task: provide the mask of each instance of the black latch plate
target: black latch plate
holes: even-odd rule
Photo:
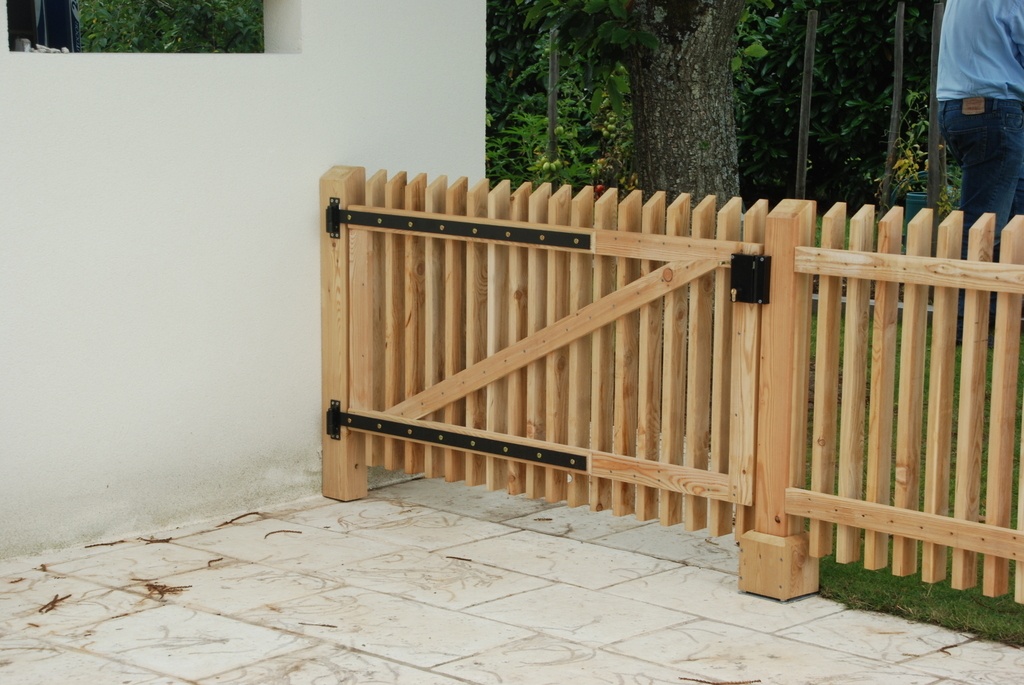
[[[770,287],[771,257],[754,255],[734,254],[731,260],[731,294],[733,302],[756,304],[770,304]]]

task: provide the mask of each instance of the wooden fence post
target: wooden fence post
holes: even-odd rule
[[[339,430],[339,440],[328,436],[326,418],[333,402],[338,403],[337,410],[347,411],[350,405],[350,288],[351,254],[350,231],[344,222],[338,224],[336,238],[328,234],[328,209],[333,204],[341,210],[349,206],[363,203],[365,190],[365,169],[357,167],[334,167],[321,178],[320,193],[321,233],[322,396],[322,414],[324,421],[322,467],[322,492],[325,497],[346,501],[363,498],[367,492],[365,435]]]
[[[816,204],[810,201],[785,200],[768,215],[764,253],[772,258],[770,301],[763,310],[756,442],[753,528],[740,538],[739,588],[743,591],[782,600],[787,600],[816,592],[818,588],[818,562],[809,555],[809,537],[800,518],[785,515],[785,489],[804,485],[808,444],[807,419],[812,284],[810,276],[796,273],[794,269],[795,248],[799,245],[811,245],[816,216]]]

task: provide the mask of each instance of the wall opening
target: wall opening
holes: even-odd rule
[[[201,4],[188,0],[7,0],[9,50],[18,52],[185,53],[251,53],[300,51],[299,10],[300,0],[209,0]]]

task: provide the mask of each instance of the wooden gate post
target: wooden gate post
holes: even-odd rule
[[[754,527],[740,538],[739,590],[785,601],[818,591],[818,561],[809,556],[809,537],[800,518],[785,514],[786,488],[804,485],[808,447],[807,416],[812,286],[811,276],[794,272],[795,249],[799,245],[812,245],[817,206],[811,201],[785,200],[770,213],[767,220],[765,254],[771,257],[770,301],[763,310],[754,479]]]
[[[350,324],[351,304],[350,293],[351,251],[350,232],[339,211],[352,205],[363,204],[365,191],[365,171],[362,167],[333,167],[322,177],[320,187],[321,239],[322,399],[321,414],[324,418],[322,438],[322,492],[325,497],[346,501],[363,498],[367,492],[365,436],[331,425],[330,413],[348,411],[350,403]],[[336,438],[328,434],[334,427]]]

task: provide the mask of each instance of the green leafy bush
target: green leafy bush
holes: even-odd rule
[[[884,169],[893,83],[893,37],[897,0],[760,0],[751,3],[740,29],[741,50],[753,50],[736,63],[737,117],[742,192],[746,198],[765,197],[775,200],[792,193],[795,176],[800,99],[807,11],[817,8],[819,17],[809,144],[808,196],[826,203],[843,200],[855,203],[874,202],[877,183]],[[904,88],[909,93],[925,93],[929,90],[932,10],[932,1],[910,0],[906,7]]]
[[[224,52],[257,53],[264,51],[263,32],[263,0],[208,0],[204,2],[180,0],[79,0],[83,50],[87,52]]]

